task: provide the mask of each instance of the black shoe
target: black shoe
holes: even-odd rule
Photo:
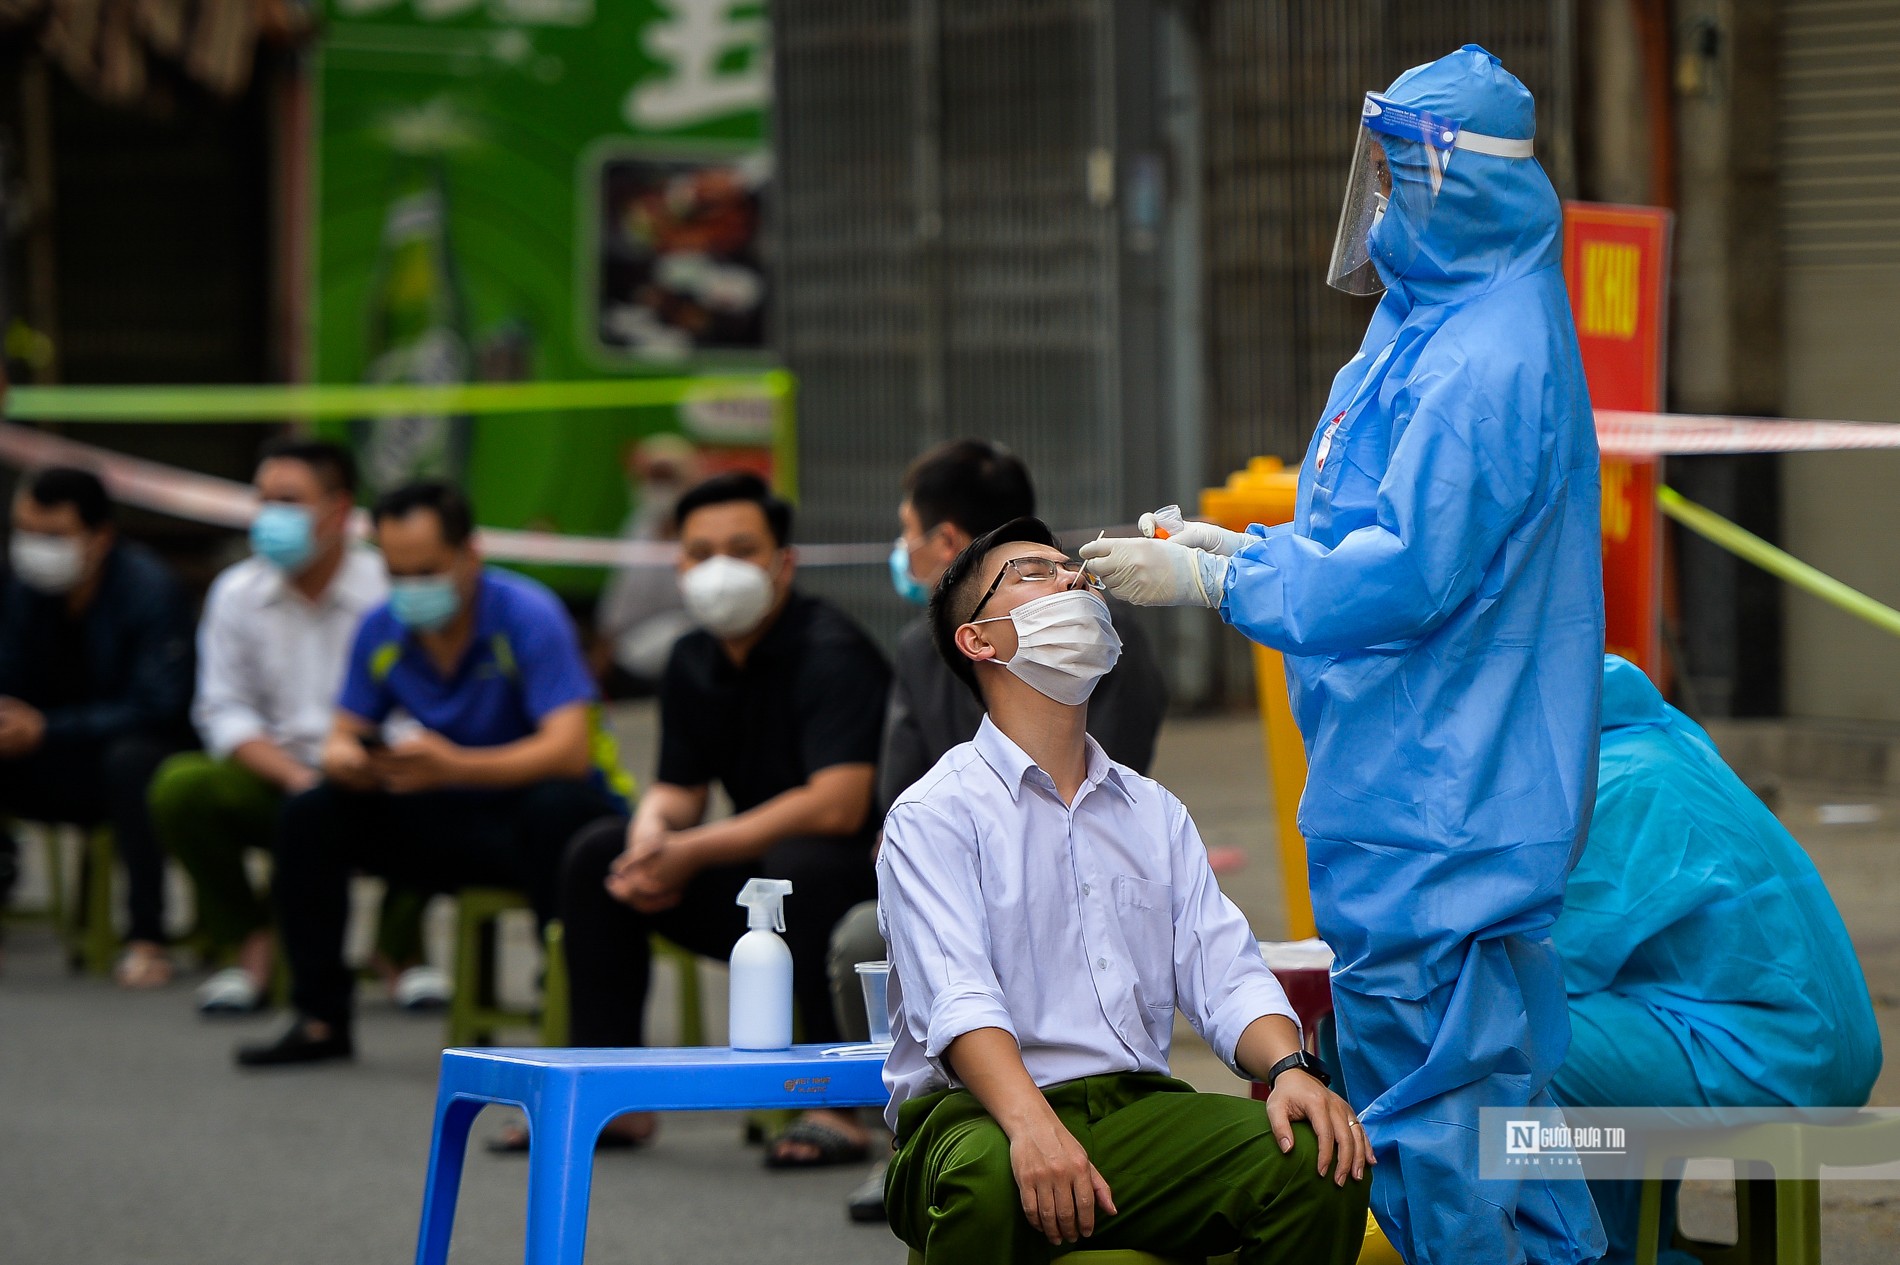
[[[298,1018],[276,1041],[245,1046],[238,1049],[235,1057],[237,1065],[247,1067],[269,1067],[352,1059],[354,1055],[353,1041],[349,1029],[333,1026],[330,1035],[319,1038],[309,1034],[306,1020]]]
[[[847,1211],[849,1219],[856,1223],[887,1223],[887,1218],[884,1191],[885,1167],[880,1163],[867,1179],[847,1197]]]

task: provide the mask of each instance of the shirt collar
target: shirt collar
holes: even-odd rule
[[[358,611],[365,611],[377,604],[387,595],[381,555],[367,548],[352,545],[347,547],[343,562],[326,595],[326,600],[345,596]]]
[[[996,726],[986,713],[973,740],[978,753],[1004,783],[1014,801],[1020,800],[1021,787],[1030,770],[1037,767],[1029,756]],[[1078,804],[1089,790],[1105,784],[1112,786],[1132,805],[1135,797],[1124,781],[1120,768],[1111,760],[1091,734],[1085,737],[1086,751],[1086,770],[1083,786],[1075,799]]]
[[[307,602],[292,586],[289,574],[277,567],[266,563],[261,600],[261,605],[274,606],[292,598],[321,610],[338,604],[346,599],[348,607],[360,614],[375,605],[384,597],[380,556],[367,549],[347,544],[339,568],[320,598],[313,603]]]
[[[289,584],[289,577],[282,569],[267,562],[262,562],[262,572],[260,604],[264,606],[274,606],[292,597],[293,593]]]

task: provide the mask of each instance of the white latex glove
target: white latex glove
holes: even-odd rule
[[[1083,544],[1080,554],[1114,597],[1141,606],[1220,606],[1232,564],[1227,557],[1167,541],[1147,539],[1100,539]]]
[[[1236,532],[1205,522],[1187,522],[1176,529],[1170,529],[1167,542],[1230,557],[1254,538],[1244,533]],[[1158,525],[1153,514],[1143,513],[1137,523],[1144,537],[1154,537]]]

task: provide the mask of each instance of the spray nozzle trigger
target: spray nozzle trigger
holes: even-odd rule
[[[768,928],[780,932],[785,930],[783,898],[792,892],[792,883],[788,880],[753,878],[746,882],[735,902],[748,908],[748,929]]]

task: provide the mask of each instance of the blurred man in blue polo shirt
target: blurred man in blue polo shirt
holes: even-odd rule
[[[530,579],[484,568],[472,540],[472,512],[461,492],[442,482],[422,482],[387,493],[371,511],[390,579],[390,601],[368,613],[356,636],[335,720],[322,752],[323,784],[288,801],[279,840],[274,885],[280,929],[291,970],[295,1020],[277,1041],[239,1050],[242,1066],[269,1066],[352,1057],[351,978],[342,956],[350,874],[357,868],[425,890],[448,891],[475,885],[523,888],[544,923],[552,912],[559,863],[569,837],[596,818],[624,810],[625,785],[599,724],[596,695],[570,618],[554,595]]]

